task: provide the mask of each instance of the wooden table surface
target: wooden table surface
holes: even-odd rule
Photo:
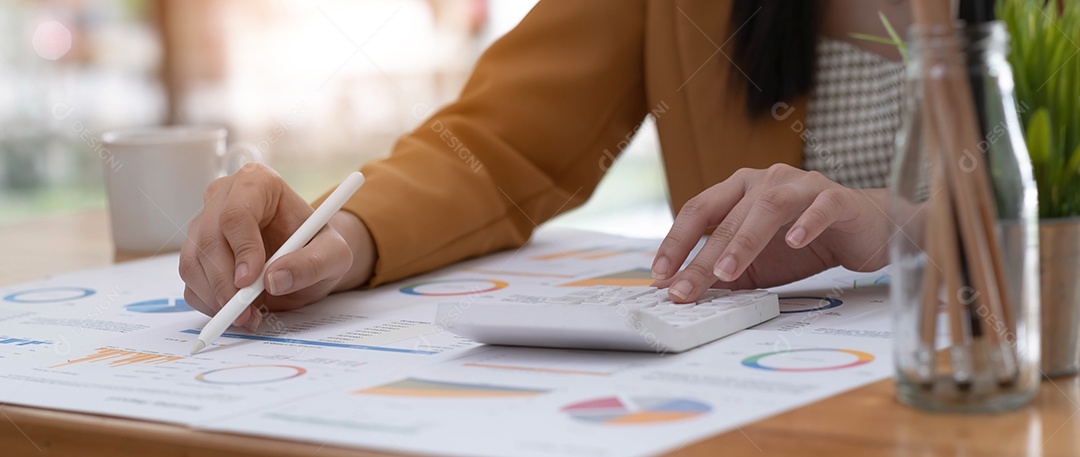
[[[1005,414],[982,416],[930,414],[907,408],[896,401],[892,380],[883,381],[695,443],[673,453],[682,456],[748,455],[757,456],[906,456],[954,455],[971,456],[1080,456],[1080,377],[1045,380],[1035,401],[1026,408]],[[180,456],[335,456],[380,455],[384,453],[225,434],[194,431],[178,426],[9,405],[0,406],[0,456],[106,456],[131,455]],[[0,285],[26,281],[62,272],[106,265],[113,260],[105,212],[98,210],[0,226]]]

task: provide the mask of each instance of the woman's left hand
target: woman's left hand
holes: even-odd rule
[[[679,303],[694,301],[710,287],[735,289],[771,287],[804,278],[835,266],[843,266],[854,271],[874,271],[888,264],[887,244],[894,226],[886,214],[886,193],[884,189],[848,189],[817,173],[778,164],[766,170],[742,169],[688,201],[680,211],[669,233],[660,246],[652,267],[656,287],[668,288],[671,299]],[[709,227],[715,228],[703,247],[686,268],[678,270]]]

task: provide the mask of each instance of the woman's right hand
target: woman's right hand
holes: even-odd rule
[[[204,210],[190,222],[180,256],[179,272],[186,285],[184,297],[190,306],[210,316],[215,315],[239,289],[254,283],[269,255],[273,254],[313,212],[313,208],[283,181],[280,175],[264,164],[248,164],[232,175],[215,180],[204,192]],[[318,300],[333,292],[352,289],[368,281],[372,274],[376,256],[374,243],[366,227],[355,215],[341,210],[306,246],[277,260],[266,269],[264,280],[267,288],[234,323],[254,332],[266,312],[295,309]]]

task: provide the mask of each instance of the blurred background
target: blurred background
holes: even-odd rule
[[[101,132],[120,127],[182,124],[219,125],[229,129],[229,142],[244,141],[261,148],[269,161],[305,198],[314,198],[364,162],[388,153],[396,137],[418,126],[427,112],[456,98],[478,56],[493,41],[515,26],[537,1],[533,0],[351,0],[329,1],[285,0],[4,0],[0,8],[0,98],[0,225],[67,212],[100,210],[106,206],[100,145]],[[559,218],[556,225],[659,237],[670,219],[654,127],[648,120],[586,207]]]

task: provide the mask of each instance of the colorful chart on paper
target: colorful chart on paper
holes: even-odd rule
[[[706,414],[713,409],[707,404],[696,400],[685,398],[657,397],[636,397],[626,398],[611,396],[578,402],[565,407],[561,410],[576,420],[613,425],[646,424],[677,421],[695,418]]]

